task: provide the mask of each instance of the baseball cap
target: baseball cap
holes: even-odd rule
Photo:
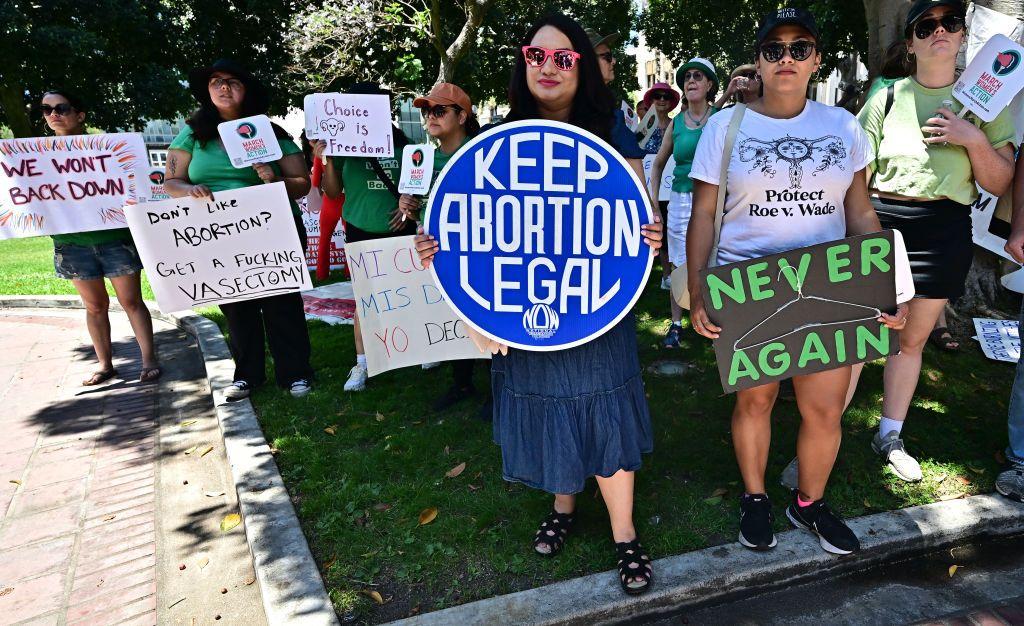
[[[417,97],[413,102],[413,106],[418,108],[426,106],[439,105],[455,105],[467,112],[472,113],[472,104],[468,95],[459,87],[453,84],[443,82],[435,85],[426,96]]]
[[[807,30],[816,40],[820,40],[820,35],[813,15],[809,12],[799,8],[788,7],[775,10],[763,16],[757,32],[756,41],[759,46],[768,37],[775,28],[785,25],[798,25]]]
[[[909,9],[905,23],[904,32],[904,37],[909,37],[913,24],[931,9],[936,7],[945,6],[952,8],[958,15],[962,16],[966,13],[963,3],[959,0],[916,0]]]
[[[606,35],[602,35],[590,28],[584,28],[585,32],[593,48],[595,48],[601,44],[605,44],[610,48],[614,46],[620,39],[620,37],[617,33],[613,33]]]

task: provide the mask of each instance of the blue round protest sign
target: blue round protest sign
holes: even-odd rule
[[[438,240],[439,248],[431,267],[437,285],[448,302],[465,321],[485,335],[515,348],[542,351],[565,349],[590,341],[612,328],[632,308],[647,281],[652,262],[651,248],[644,243],[640,228],[654,220],[644,184],[617,151],[596,136],[565,123],[531,120],[500,125],[474,138],[449,161],[436,182],[424,219],[424,229]]]

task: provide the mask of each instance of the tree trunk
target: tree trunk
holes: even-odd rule
[[[910,0],[864,0],[864,5],[869,37],[867,65],[869,72],[869,81],[874,79],[880,72],[884,54],[888,47],[895,41],[903,38],[903,27],[907,12],[911,3]]]
[[[22,89],[14,84],[1,84],[0,89],[0,104],[5,114],[7,124],[15,137],[32,137],[34,133],[25,104]]]
[[[445,82],[453,82],[455,69],[459,61],[469,50],[477,36],[479,28],[485,16],[487,10],[493,0],[466,0],[466,21],[452,44],[445,48],[441,39],[442,35],[440,25],[440,10],[438,0],[432,0],[431,10],[432,33],[435,47],[440,54],[440,68],[436,83]]]

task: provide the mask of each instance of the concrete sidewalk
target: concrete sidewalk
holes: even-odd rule
[[[192,338],[171,324],[154,322],[164,374],[159,384],[138,384],[140,362],[137,345],[123,312],[111,312],[117,378],[99,388],[79,385],[96,367],[81,310],[0,310],[0,476],[0,621],[6,624],[143,624],[244,623],[255,626],[266,622],[242,525],[223,533],[218,526],[225,515],[238,512],[237,501],[201,361]]]

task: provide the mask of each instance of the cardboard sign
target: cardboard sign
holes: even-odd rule
[[[1004,35],[996,34],[977,52],[954,86],[953,94],[964,106],[985,122],[991,122],[1011,101],[1024,86],[1024,48]]]
[[[412,235],[352,243],[348,245],[348,255],[357,310],[370,376],[396,368],[446,360],[485,358],[465,333],[465,324],[447,304],[443,295],[434,284],[431,275],[420,263]]]
[[[656,107],[651,106],[646,114],[639,122],[635,133],[641,136],[638,143],[641,147],[646,146],[650,138],[654,131],[658,126],[658,121]]]
[[[394,153],[390,98],[385,95],[353,95],[334,93],[320,93],[304,96],[305,132],[308,139],[326,140],[326,156],[393,157]]]
[[[322,286],[303,292],[302,297],[306,320],[319,320],[331,325],[354,325],[355,305],[354,294],[351,282],[340,282]]]
[[[542,351],[565,349],[590,341],[613,327],[632,307],[646,283],[652,262],[651,248],[642,241],[641,226],[653,222],[653,214],[642,182],[615,149],[593,135],[566,123],[529,120],[497,126],[475,137],[447,164],[436,183],[424,218],[425,230],[436,237],[440,247],[431,267],[439,288],[460,316],[483,334],[512,347]]]
[[[636,133],[639,123],[635,110],[628,102],[622,101],[620,104],[620,108],[623,112],[625,124],[630,131]]]
[[[663,170],[661,182],[658,188],[658,201],[666,201],[670,200],[674,175],[675,162],[674,157],[670,155]],[[650,178],[653,167],[654,160],[656,155],[648,155],[644,157],[643,164],[646,185],[650,188]]]
[[[339,220],[332,233],[326,234],[321,233],[320,218],[320,213],[322,205],[322,198],[320,190],[312,186],[309,194],[298,202],[302,215],[302,219],[306,232],[306,260],[308,268],[312,271],[316,270],[318,261],[319,247],[323,245],[329,247],[329,270],[342,270],[346,267],[344,250],[345,244],[345,234],[343,228],[343,222]]]
[[[147,180],[140,182],[139,187],[140,192],[138,202],[149,202],[165,200],[170,198],[164,187],[164,180],[165,172],[164,168],[150,168],[147,176]]]
[[[280,160],[283,155],[281,148],[269,118],[265,115],[258,115],[220,123],[217,128],[225,149],[233,166],[237,168],[248,167],[257,163],[266,163]]]
[[[433,174],[435,148],[429,144],[421,144],[417,145],[407,145],[403,150],[401,165],[401,177],[398,187],[399,193],[424,196],[428,195]]]
[[[723,329],[714,345],[724,391],[730,392],[804,374],[820,372],[895,354],[899,351],[898,334],[876,321],[882,312],[896,312],[895,245],[892,230],[802,248],[774,255],[702,270],[704,304],[711,320]]]
[[[147,158],[142,135],[137,133],[118,133],[0,140],[0,239],[104,230],[125,227],[124,207],[137,203],[140,193],[140,178],[146,174]]]
[[[994,360],[1015,363],[1019,361],[1021,345],[1019,333],[1019,322],[1015,320],[973,318],[975,329],[977,334],[976,338],[979,342],[983,352],[987,358]]]
[[[161,310],[167,312],[283,294],[312,288],[284,183],[277,183],[216,192],[213,202],[187,197],[133,206],[126,212],[131,232]]]

